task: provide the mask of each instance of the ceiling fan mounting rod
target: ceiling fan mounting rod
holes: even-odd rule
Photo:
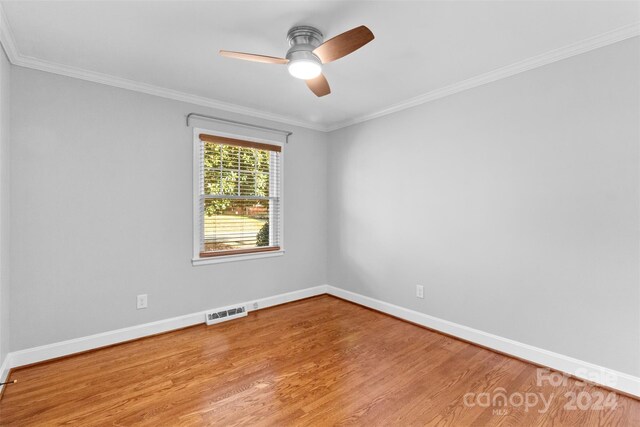
[[[323,34],[315,28],[310,26],[297,26],[290,29],[287,34],[287,40],[292,49],[294,47],[310,46],[309,50],[312,50],[321,45],[323,41]]]

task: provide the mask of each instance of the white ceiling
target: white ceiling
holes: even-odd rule
[[[1,2],[19,55],[149,84],[207,98],[261,110],[326,127],[375,113],[392,105],[455,83],[640,21],[639,2],[585,1],[441,1],[437,2],[293,1],[271,1],[249,2],[237,1],[217,2],[165,1]],[[332,89],[332,95],[316,99],[303,82],[290,77],[285,66],[261,64],[223,58],[216,55],[219,49],[236,50],[283,57],[288,47],[285,37],[289,28],[299,24],[315,25],[327,38],[364,23],[374,32],[377,39],[355,53],[325,66],[324,70]]]

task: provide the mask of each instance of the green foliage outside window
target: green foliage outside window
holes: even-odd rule
[[[268,246],[269,244],[269,222],[266,222],[259,231],[256,236],[256,246]]]
[[[229,195],[255,197],[269,197],[269,183],[270,151],[209,143],[205,143],[203,163],[204,171],[204,194]],[[212,216],[233,209],[234,200],[230,199],[216,199],[205,205],[205,216]]]

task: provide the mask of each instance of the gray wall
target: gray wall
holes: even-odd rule
[[[329,163],[329,284],[515,340],[638,376],[640,372],[639,185],[639,41],[634,38],[417,107],[335,132],[330,135]],[[425,286],[425,299],[414,297],[417,283]]]
[[[11,262],[12,276],[11,351],[176,316],[326,283],[326,134],[297,128],[285,150],[284,178],[285,240],[286,254],[280,257],[193,267],[190,262],[192,254],[192,132],[184,124],[185,115],[191,111],[237,118],[227,113],[47,73],[16,67],[12,74]],[[136,311],[135,296],[147,292],[150,308]]]
[[[11,351],[26,348],[327,283],[478,329],[632,374],[640,375],[639,154],[639,43],[635,38],[392,115],[327,134],[297,128],[285,153],[285,257],[197,267],[191,267],[191,131],[182,124],[186,112],[195,111],[238,118],[227,113],[22,68],[11,69],[11,145],[6,147],[6,118],[1,119],[2,219],[7,214],[7,150],[11,149],[10,186]],[[0,345],[6,353],[6,269],[7,221],[3,221],[0,294],[2,318]],[[135,310],[135,294],[149,294],[149,309]],[[0,85],[1,106],[6,107],[6,62]],[[425,285],[425,300],[415,299],[415,284]]]
[[[10,249],[9,245],[10,239],[10,214],[9,203],[10,187],[9,183],[10,147],[9,139],[10,135],[10,86],[11,66],[4,52],[0,47],[0,366],[4,361],[9,349],[9,333],[10,279],[10,266],[9,259]]]

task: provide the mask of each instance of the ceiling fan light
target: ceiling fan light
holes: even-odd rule
[[[288,66],[288,70],[291,75],[296,78],[306,80],[312,79],[320,75],[322,71],[321,64],[315,61],[311,60],[302,59],[300,60],[294,60],[289,62]]]

